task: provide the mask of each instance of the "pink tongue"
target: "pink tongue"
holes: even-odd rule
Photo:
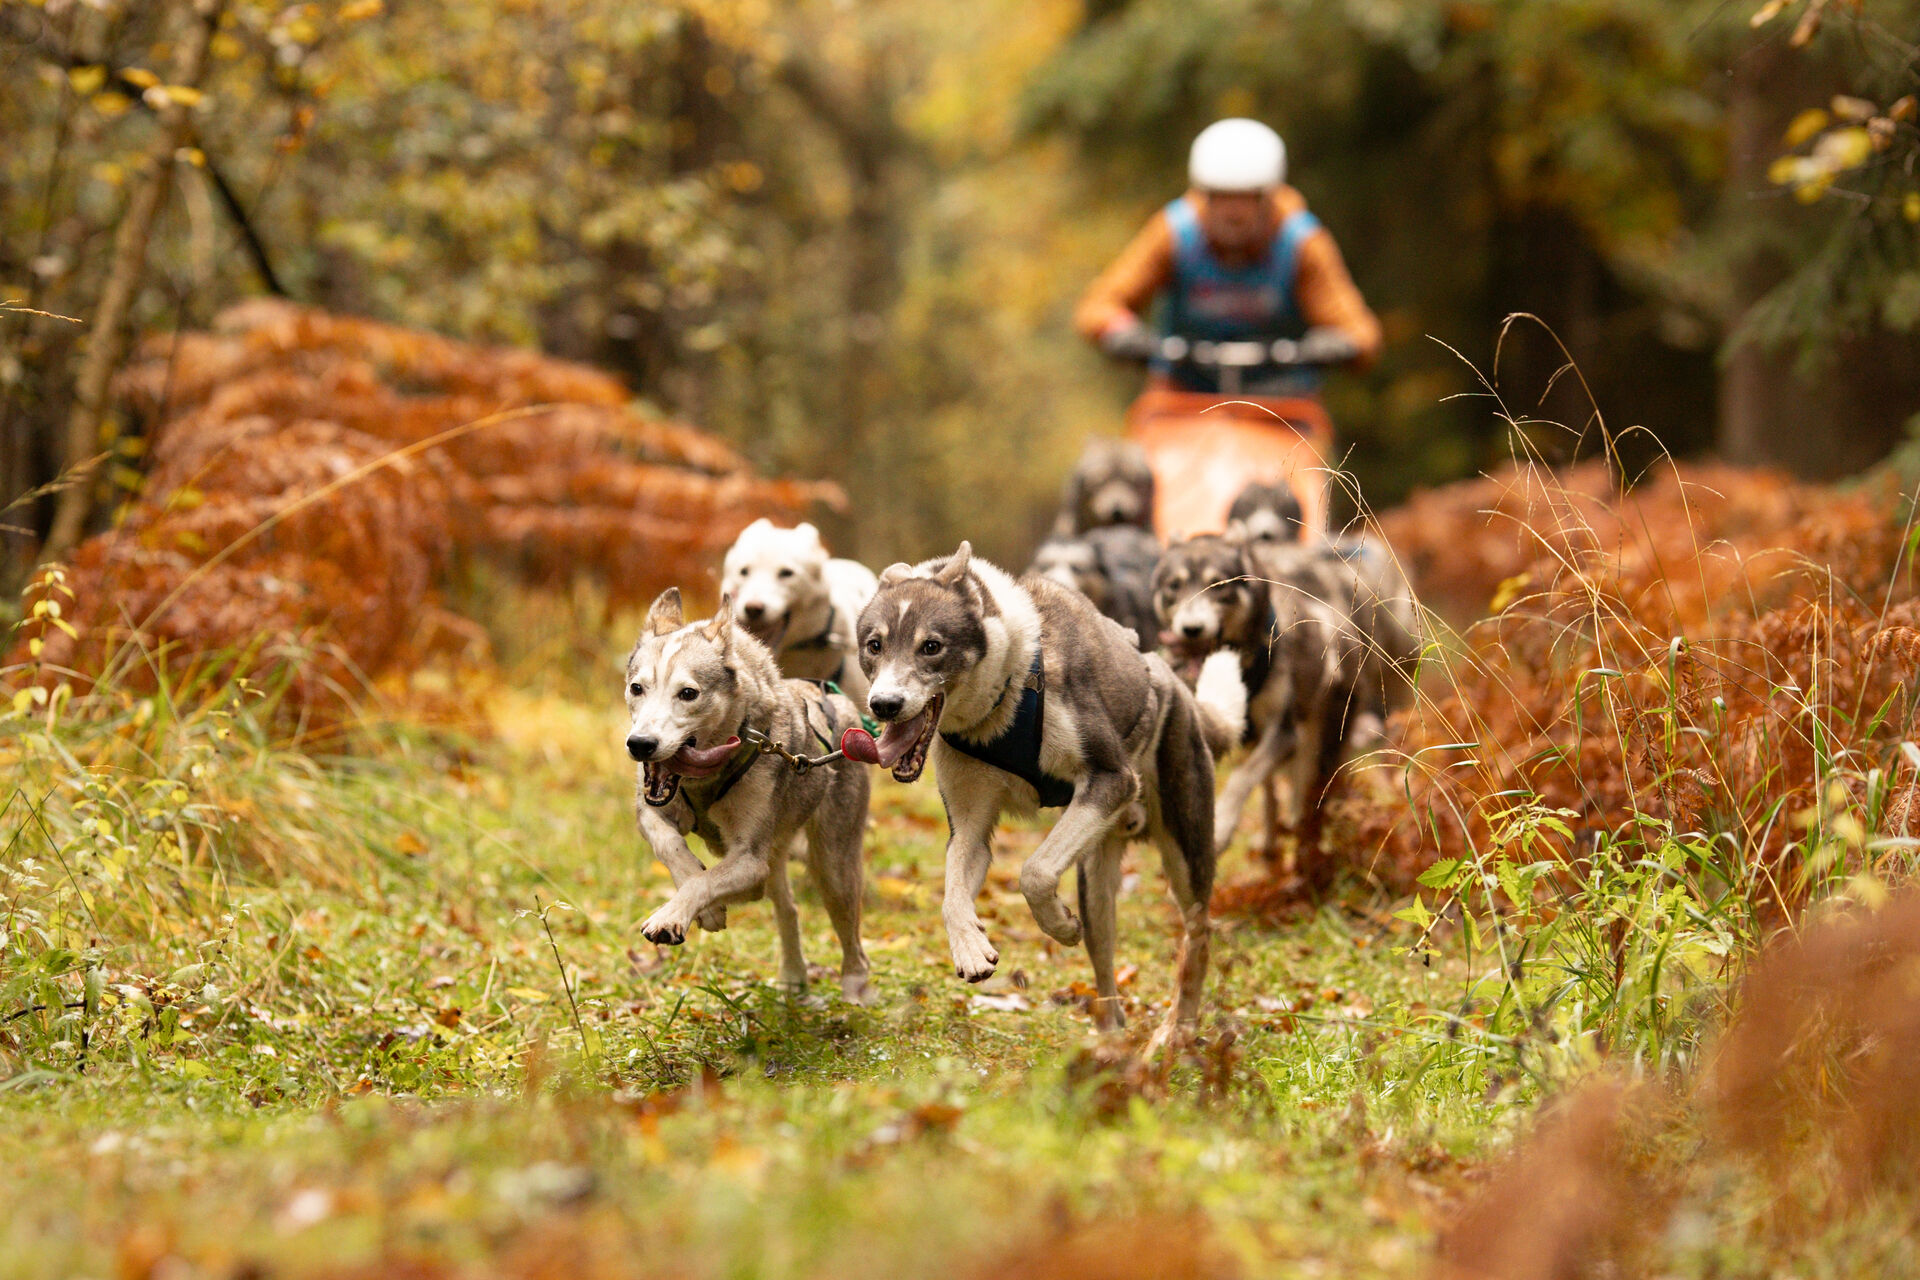
[[[857,726],[847,729],[839,742],[839,748],[846,758],[862,764],[878,765],[882,762],[875,738],[865,729]]]
[[[912,719],[887,725],[876,745],[877,762],[883,767],[890,767],[903,757],[919,738],[926,717],[931,711],[924,711]]]
[[[681,748],[667,763],[679,770],[704,770],[716,768],[726,760],[740,745],[739,737],[731,737],[724,743],[704,748],[690,746]]]

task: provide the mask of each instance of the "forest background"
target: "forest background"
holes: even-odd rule
[[[311,4],[9,0],[0,6],[0,294],[17,305],[0,318],[0,493],[9,499],[50,481],[81,447],[66,440],[87,328],[55,316],[96,317],[126,212],[173,155],[129,317],[137,329],[203,328],[221,307],[258,292],[470,338],[535,346],[617,371],[653,409],[721,433],[762,469],[838,480],[852,504],[830,532],[849,553],[880,560],[937,552],[965,534],[997,558],[1022,559],[1084,437],[1116,429],[1135,373],[1108,367],[1069,333],[1074,297],[1152,209],[1181,189],[1186,140],[1211,117],[1251,113],[1289,138],[1293,177],[1334,232],[1390,336],[1383,362],[1331,391],[1347,465],[1373,506],[1495,464],[1511,450],[1507,424],[1478,393],[1493,382],[1515,417],[1562,422],[1533,441],[1551,459],[1593,447],[1596,404],[1635,460],[1663,446],[1825,478],[1857,471],[1897,446],[1920,399],[1920,192],[1907,93],[1920,3],[1725,4],[1701,0],[987,0],[969,6],[755,0],[351,0]],[[9,517],[15,580],[54,514],[50,496]],[[101,474],[138,484],[138,439],[116,433],[109,404],[101,440],[123,455]],[[214,16],[201,58],[191,32]],[[1582,377],[1555,380],[1570,355]]]

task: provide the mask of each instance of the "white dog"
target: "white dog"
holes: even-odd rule
[[[783,530],[762,517],[745,528],[728,551],[724,560],[722,593],[731,604],[736,623],[771,649],[785,677],[835,682],[859,707],[864,705],[869,683],[858,662],[855,635],[857,620],[878,586],[875,574],[857,561],[829,557],[816,527],[810,523]]]

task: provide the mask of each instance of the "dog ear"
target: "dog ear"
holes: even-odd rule
[[[723,607],[717,610],[713,616],[705,625],[702,632],[703,636],[718,647],[724,660],[731,656],[734,631],[732,612],[723,601]]]
[[[944,567],[935,573],[934,580],[943,587],[953,587],[964,581],[968,573],[972,553],[969,541],[962,541],[955,553],[950,557]]]
[[[803,522],[795,528],[794,532],[799,535],[814,547],[824,549],[824,544],[818,528],[810,522]]]
[[[1250,532],[1244,520],[1235,520],[1230,522],[1221,536],[1227,545],[1235,547],[1243,548],[1252,540]]]
[[[684,613],[680,589],[676,586],[665,589],[650,606],[645,625],[647,633],[657,636],[669,634],[684,626]]]
[[[903,562],[898,562],[889,566],[878,576],[878,587],[885,588],[906,580],[913,575],[913,566]]]

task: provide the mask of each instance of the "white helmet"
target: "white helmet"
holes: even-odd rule
[[[1248,118],[1229,118],[1215,122],[1202,131],[1193,142],[1189,162],[1189,176],[1192,186],[1206,191],[1247,192],[1276,188],[1285,180],[1286,148],[1280,136],[1267,125]]]

